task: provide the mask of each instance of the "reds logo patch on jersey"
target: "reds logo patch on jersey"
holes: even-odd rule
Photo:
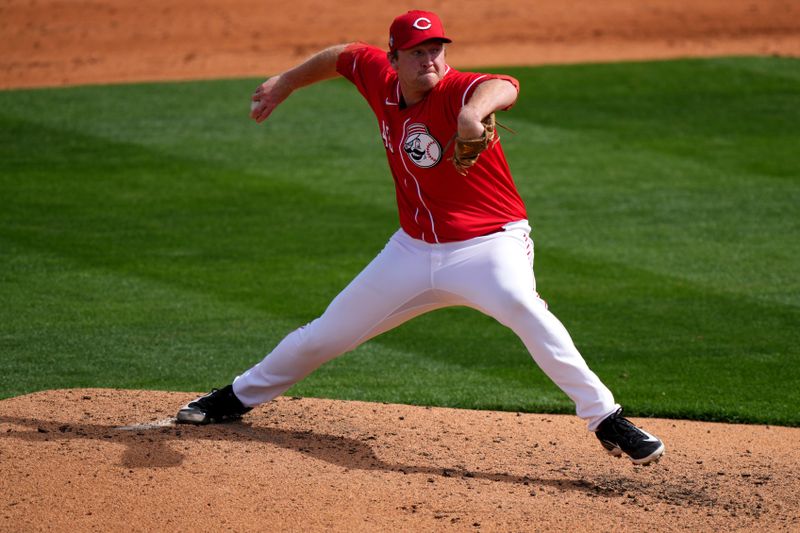
[[[424,124],[418,123],[413,123],[406,126],[405,139],[403,145],[403,149],[411,162],[415,165],[422,168],[430,168],[438,164],[442,157],[442,149],[440,144],[430,133],[428,129]]]

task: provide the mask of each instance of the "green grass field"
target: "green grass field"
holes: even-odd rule
[[[51,388],[112,387],[199,391],[222,385],[265,355],[286,333],[319,315],[331,299],[378,252],[397,225],[393,191],[374,117],[353,87],[339,79],[299,91],[261,127],[248,120],[249,96],[260,79],[209,82],[107,86],[0,92],[0,398]],[[519,78],[523,88],[517,106],[499,119],[519,133],[503,133],[504,145],[534,228],[538,289],[570,331],[588,361],[631,414],[800,426],[800,60],[783,58],[731,58],[687,61],[501,69]],[[296,395],[503,410],[573,412],[572,404],[537,368],[514,335],[490,319],[468,309],[449,309],[421,317],[326,365],[289,392]]]

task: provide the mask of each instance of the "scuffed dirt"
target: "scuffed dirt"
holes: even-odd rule
[[[607,455],[577,417],[489,412],[284,397],[254,410],[241,422],[207,427],[175,426],[168,419],[195,394],[95,389],[43,392],[0,401],[0,531],[544,531],[715,531],[800,529],[799,428],[714,424],[656,419],[634,419],[645,428],[663,438],[669,450],[660,463],[643,468]]]
[[[214,2],[205,0],[115,0],[111,3],[80,0],[0,0],[0,88],[51,86],[75,84],[252,76],[261,77],[284,70],[323,46],[360,39],[385,47],[391,18],[411,8],[435,9],[442,17],[449,34],[456,41],[449,49],[449,63],[458,68],[491,65],[528,65],[550,63],[744,54],[800,55],[800,2],[793,0],[543,0],[520,2],[515,0],[440,2],[324,2],[317,0],[296,0],[290,3],[275,0]]]

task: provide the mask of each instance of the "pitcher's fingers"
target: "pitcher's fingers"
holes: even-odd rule
[[[270,116],[272,112],[275,108],[275,106],[263,105],[256,109],[254,113],[255,116],[253,117],[259,124],[266,120]]]

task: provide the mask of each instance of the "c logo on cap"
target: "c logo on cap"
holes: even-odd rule
[[[426,30],[431,28],[432,24],[429,19],[424,17],[419,17],[421,18],[416,19],[412,25],[415,28],[419,30]]]

